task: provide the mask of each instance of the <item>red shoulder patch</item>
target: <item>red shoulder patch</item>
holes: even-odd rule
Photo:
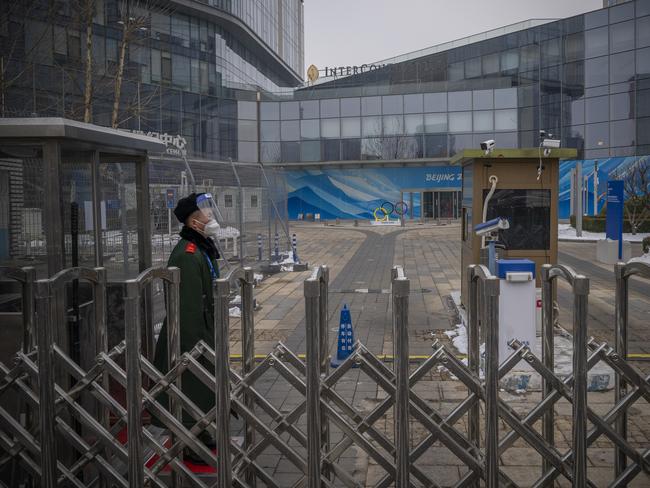
[[[194,243],[190,242],[186,245],[185,252],[188,253],[194,254],[197,248],[197,247]]]

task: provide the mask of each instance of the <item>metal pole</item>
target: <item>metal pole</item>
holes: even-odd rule
[[[258,261],[262,261],[263,257],[262,237],[262,234],[258,234],[257,236],[258,244]]]
[[[320,289],[319,280],[312,277],[304,281],[305,312],[307,340],[306,347],[306,398],[307,420],[307,488],[320,488],[321,454],[321,439],[320,370],[319,331]]]
[[[575,168],[576,174],[576,179],[575,177],[576,184],[575,203],[576,234],[577,238],[582,236],[583,202],[583,188],[582,167],[582,163],[578,161]]]
[[[255,364],[254,329],[254,308],[253,287],[254,273],[252,269],[248,267],[244,269],[244,277],[241,281],[241,294],[242,314],[241,318],[242,338],[242,377],[246,377],[254,368]],[[249,449],[255,444],[255,427],[244,420],[244,428],[245,432],[244,445],[244,449]],[[252,468],[246,471],[246,483],[253,488],[256,486],[256,477]],[[244,395],[244,400],[246,407],[252,411],[254,407],[254,401],[252,396],[247,391]]]
[[[480,378],[480,356],[479,333],[478,308],[478,283],[474,276],[476,265],[470,265],[466,270],[466,275],[469,291],[467,322],[468,346],[468,366],[475,378]],[[480,446],[480,409],[477,401],[468,411],[468,440],[478,449]]]
[[[95,266],[103,266],[103,251],[102,230],[101,207],[101,195],[99,173],[100,160],[98,151],[94,151],[91,166],[92,193],[93,207],[92,205],[93,219],[93,233],[95,248]]]
[[[598,160],[595,160],[594,164],[593,181],[593,215],[596,216],[598,215]]]
[[[499,459],[498,450],[499,441],[498,418],[498,400],[499,378],[498,374],[499,358],[499,299],[500,287],[498,277],[489,277],[482,282],[484,295],[486,338],[485,396],[486,406],[485,418],[486,428],[485,433],[486,483],[487,488],[498,488],[499,472],[498,463]]]
[[[542,298],[542,349],[541,351],[543,364],[551,371],[554,371],[554,336],[553,311],[554,282],[549,275],[552,266],[549,264],[543,264],[541,270]],[[554,408],[548,408],[542,419],[542,436],[549,445],[554,446]],[[553,393],[554,389],[551,383],[542,376],[542,394],[544,400]],[[544,457],[542,467],[542,472],[545,473],[554,466]]]
[[[572,436],[574,456],[573,475],[573,486],[586,486],[587,482],[587,320],[589,285],[589,279],[581,275],[574,277],[573,287],[574,299],[573,324],[573,370],[574,376],[572,412],[573,416],[573,429]]]
[[[53,327],[52,319],[56,314],[53,304],[54,297],[48,280],[39,280],[36,285],[37,291],[36,299],[38,344],[39,388],[39,413],[41,460],[41,487],[46,488],[54,488],[57,484],[57,459],[56,442],[54,428],[55,407],[54,388],[54,365],[52,331]]]
[[[126,362],[127,384],[126,392],[127,398],[127,412],[128,418],[127,422],[128,442],[128,479],[130,487],[139,488],[144,487],[142,431],[142,388],[140,354],[141,350],[140,299],[138,280],[127,280],[126,285],[126,296],[124,301],[126,338]]]
[[[394,432],[396,443],[396,488],[409,488],[409,482],[409,360],[408,327],[408,313],[410,282],[406,277],[398,277],[392,281],[393,309],[393,330],[396,354],[394,358],[395,364],[396,388],[394,424]]]
[[[625,275],[625,263],[617,263],[615,266],[616,288],[615,297],[615,349],[619,356],[623,361],[627,360],[628,346],[628,336],[627,332],[628,318],[628,311],[629,283],[628,279]],[[627,383],[617,370],[615,373],[615,404],[619,404],[623,398],[627,395]],[[627,456],[617,445],[615,448],[615,475],[617,479],[625,470],[627,465]],[[625,440],[627,440],[627,429],[628,419],[626,409],[619,416],[615,425],[617,433]]]
[[[274,247],[274,260],[277,261],[279,260],[279,234],[276,230],[275,234]]]
[[[329,375],[330,367],[329,342],[329,334],[328,321],[329,313],[328,309],[329,305],[329,268],[326,266],[321,266],[321,278],[319,282],[319,293],[320,297],[319,306],[319,340],[320,372],[321,378],[325,378]],[[328,452],[330,447],[330,432],[328,419],[326,415],[324,406],[321,407],[321,448],[322,452]],[[329,479],[329,471],[324,469],[323,474],[325,478]]]
[[[167,310],[167,323],[168,364],[167,372],[175,367],[181,355],[180,334],[180,289],[181,273],[179,268],[173,267],[169,268],[170,274],[170,280],[165,283],[166,288]],[[176,420],[182,423],[182,405],[174,395],[170,395],[170,411]],[[172,486],[176,487],[180,487],[182,482],[179,474],[174,470],[172,478]],[[182,390],[181,379],[181,375],[177,375],[174,383],[180,392]],[[173,434],[171,439],[172,445],[176,441]]]
[[[230,487],[232,483],[230,444],[230,401],[229,332],[229,297],[230,287],[228,279],[218,279],[213,281],[213,293],[215,348],[216,359],[215,364],[216,396],[216,443],[218,463],[217,476],[218,480],[217,487]]]

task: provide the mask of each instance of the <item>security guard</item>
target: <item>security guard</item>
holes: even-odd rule
[[[168,260],[168,266],[179,268],[181,273],[180,292],[180,345],[181,353],[191,350],[202,339],[209,345],[214,343],[213,299],[212,281],[220,276],[217,261],[220,255],[212,239],[220,227],[215,218],[216,206],[209,193],[192,194],[179,200],[174,213],[183,226],[180,232],[181,239],[174,248]],[[205,413],[215,406],[215,393],[190,372],[186,371],[182,376],[182,389],[185,395]],[[167,323],[162,327],[156,346],[154,364],[159,371],[166,373],[168,369]],[[188,413],[183,412],[183,422],[188,429],[196,422]],[[162,395],[159,401],[164,405],[168,402]],[[212,367],[206,363],[205,366],[209,371]],[[161,426],[159,420],[154,418],[155,423]],[[208,445],[213,442],[203,440]]]

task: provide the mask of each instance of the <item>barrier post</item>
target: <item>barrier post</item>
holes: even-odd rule
[[[573,318],[573,370],[574,376],[572,409],[573,413],[573,422],[572,441],[574,453],[573,475],[572,486],[587,486],[587,320],[589,285],[589,279],[581,275],[577,275],[573,282],[574,303]]]
[[[394,359],[395,363],[396,387],[394,425],[394,432],[396,443],[396,488],[409,488],[409,450],[409,363],[408,324],[408,313],[410,281],[404,277],[401,268],[397,276],[392,282],[393,322],[393,334],[396,353]]]
[[[629,294],[628,283],[628,278],[625,274],[625,263],[616,263],[615,268],[616,287],[615,296],[615,349],[621,359],[627,360],[628,346],[627,328],[628,322],[628,298]],[[615,374],[615,403],[618,404],[627,394],[627,384],[624,379],[617,370]],[[627,462],[627,457],[623,451],[617,446],[615,446],[615,474],[617,478],[621,475],[626,468]],[[627,425],[628,421],[627,410],[624,410],[619,416],[615,424],[617,433],[624,439],[627,440]]]
[[[180,335],[180,289],[181,273],[179,268],[173,267],[168,269],[171,273],[170,280],[165,282],[167,307],[167,319],[168,371],[172,371],[181,356]],[[170,411],[176,420],[182,423],[182,405],[174,395],[169,395]],[[176,487],[180,487],[182,482],[178,473],[174,470],[172,476],[172,486]],[[181,375],[177,375],[174,384],[182,392]],[[173,446],[175,439],[172,434],[171,441]],[[182,457],[182,451],[178,454]]]
[[[227,278],[213,280],[213,298],[215,354],[216,408],[216,437],[217,459],[217,487],[232,487],[232,480],[230,446],[230,399],[229,342],[229,298],[230,286]]]
[[[126,280],[126,294],[124,302],[126,338],[126,378],[128,450],[128,476],[129,486],[135,488],[144,488],[142,432],[142,382],[140,356],[141,349],[140,292],[139,281],[135,280]]]
[[[321,438],[320,378],[319,323],[320,299],[320,288],[318,267],[304,283],[305,313],[307,339],[306,362],[306,398],[307,420],[307,488],[321,488]]]
[[[274,238],[274,256],[273,260],[277,262],[278,260],[279,262],[279,234],[276,230]]]
[[[295,233],[293,233],[292,236],[292,245],[293,259],[294,263],[298,263],[300,261],[299,260],[297,252],[297,237]]]
[[[542,298],[542,349],[541,351],[543,364],[550,371],[554,371],[554,332],[553,313],[554,280],[550,276],[550,271],[552,267],[550,264],[543,264],[541,270]],[[555,417],[553,408],[548,408],[542,418],[542,436],[549,445],[554,446],[554,421]],[[542,377],[542,391],[543,399],[546,399],[554,390],[553,386],[546,378]],[[544,457],[542,465],[542,472],[545,473],[553,467],[549,460]]]
[[[257,236],[258,250],[258,261],[262,261],[263,257],[262,238],[262,234],[258,234]]]
[[[328,295],[329,291],[329,266],[321,266],[321,278],[319,281],[319,342],[320,367],[321,380],[329,375],[330,366],[329,343],[329,331],[328,327],[329,305]],[[326,415],[324,406],[321,407],[321,450],[325,452],[329,451],[330,439],[329,423]],[[329,471],[324,469],[323,474],[325,478],[329,479]]]
[[[241,303],[242,307],[241,322],[242,348],[242,376],[246,376],[254,369],[255,365],[254,330],[254,306],[253,289],[254,271],[249,267],[245,267],[243,279],[239,281],[241,285]],[[253,426],[244,419],[244,448],[249,449],[255,444],[255,430]],[[255,488],[256,484],[256,477],[252,468],[246,470],[246,482],[251,488]],[[245,391],[244,396],[244,400],[246,407],[252,411],[254,407],[254,402],[253,397]]]
[[[479,325],[478,316],[478,283],[475,277],[475,273],[476,265],[469,265],[466,271],[466,275],[469,292],[467,315],[468,353],[468,366],[473,375],[479,379],[480,367]],[[477,449],[480,448],[480,407],[477,400],[468,412],[468,439]]]
[[[485,394],[486,408],[485,418],[486,428],[485,432],[486,484],[487,488],[499,488],[499,469],[498,465],[499,459],[498,448],[499,444],[498,413],[498,402],[499,376],[498,372],[499,362],[499,300],[500,286],[498,278],[490,276],[482,281],[483,291],[485,296],[484,303],[486,335],[486,355],[485,380],[486,390]]]
[[[53,327],[52,318],[56,316],[56,306],[49,280],[39,280],[36,284],[36,301],[38,348],[38,355],[39,407],[40,444],[41,452],[41,475],[40,486],[46,488],[54,488],[57,484],[57,459],[56,442],[54,429],[55,403],[54,357],[52,331]]]

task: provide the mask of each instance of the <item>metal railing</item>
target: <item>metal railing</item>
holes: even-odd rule
[[[499,466],[499,458],[518,441],[528,444],[543,458],[543,468],[534,486],[547,486],[561,475],[575,486],[596,486],[588,477],[586,450],[603,435],[616,449],[615,479],[610,486],[625,486],[650,466],[650,448],[636,449],[627,437],[627,411],[641,398],[650,402],[650,379],[627,362],[627,282],[631,276],[650,278],[650,266],[640,263],[617,264],[616,348],[587,338],[588,279],[563,266],[542,267],[543,334],[542,357],[538,358],[528,346],[512,340],[512,354],[499,365],[498,360],[499,281],[484,266],[474,265],[466,270],[469,280],[468,324],[469,356],[467,366],[444,345],[434,341],[432,354],[413,370],[409,370],[409,280],[399,266],[392,269],[392,323],[395,364],[390,368],[360,342],[336,370],[329,370],[328,305],[329,268],[317,266],[304,283],[306,342],[305,361],[280,342],[260,363],[255,363],[253,270],[239,267],[213,283],[214,344],[199,343],[181,354],[179,338],[179,269],[152,268],[125,282],[125,338],[119,345],[107,351],[105,309],[105,269],[70,268],[51,278],[34,282],[32,271],[0,269],[0,275],[22,282],[26,331],[34,322],[37,344],[21,348],[12,367],[0,363],[0,399],[11,390],[17,393],[24,409],[33,412],[34,422],[16,420],[0,403],[0,469],[11,461],[16,467],[12,484],[32,478],[44,486],[206,486],[215,480],[219,486],[255,487],[259,483],[269,487],[283,487],[259,458],[270,447],[299,474],[295,487],[359,486],[359,481],[339,461],[352,444],[384,471],[373,487],[439,486],[435,476],[419,463],[434,444],[443,445],[468,468],[455,486],[517,486]],[[92,283],[95,333],[83,336],[89,352],[82,358],[72,358],[60,327],[63,322],[60,294],[76,279]],[[159,372],[142,351],[143,298],[156,279],[165,284],[168,352],[168,372]],[[564,378],[554,372],[553,298],[558,277],[568,282],[573,293],[574,357],[572,374]],[[523,416],[499,395],[499,381],[522,361],[543,379],[542,399]],[[448,369],[469,392],[445,414],[417,393],[417,384],[438,366]],[[615,371],[617,387],[614,406],[602,416],[586,403],[588,371],[602,360]],[[362,411],[336,387],[357,371],[365,375],[387,394],[370,407]],[[242,365],[238,372],[229,360],[231,291],[241,293]],[[569,451],[561,452],[554,441],[555,405],[560,399],[572,403],[572,433]],[[214,391],[215,405],[207,411],[201,410],[183,390],[181,377],[189,372]],[[285,380],[300,400],[289,409],[277,407],[259,388],[264,381]],[[204,460],[213,472],[206,478],[195,474],[182,459],[187,448]],[[487,328],[483,377],[481,369],[480,328]],[[216,454],[199,439],[204,431],[215,436]],[[162,435],[146,425],[149,413],[163,425]],[[239,422],[244,435],[241,444],[230,437]],[[392,408],[392,427],[384,421]],[[28,306],[33,288],[35,308]],[[510,430],[498,429],[502,421]],[[481,402],[485,413],[481,425]]]

